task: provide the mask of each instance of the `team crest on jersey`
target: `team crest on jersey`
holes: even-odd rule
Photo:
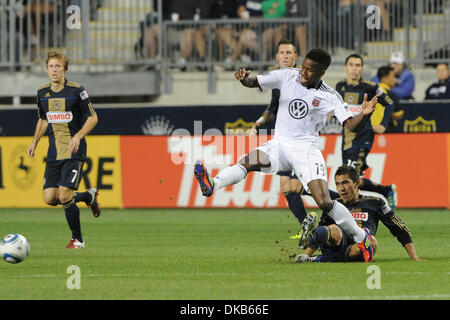
[[[315,96],[312,102],[312,104],[314,107],[318,107],[320,104],[320,99],[316,97]]]
[[[295,119],[300,119],[305,118],[308,113],[309,109],[308,105],[304,100],[300,99],[295,99],[290,102],[289,107],[289,114]]]
[[[58,109],[60,108],[60,104],[58,100],[55,100],[53,104],[53,108],[57,110]]]

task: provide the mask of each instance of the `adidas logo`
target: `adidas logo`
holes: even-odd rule
[[[171,125],[170,120],[166,119],[164,116],[156,115],[158,116],[153,116],[149,119],[144,121],[144,125],[141,126],[142,132],[146,135],[170,135],[173,131],[175,126]]]
[[[50,97],[50,93],[47,92],[45,96],[46,97]]]
[[[332,117],[331,119],[327,120],[327,121],[324,127],[320,130],[320,134],[341,134],[342,132],[343,127],[339,122],[336,117]]]

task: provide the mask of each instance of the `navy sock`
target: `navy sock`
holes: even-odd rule
[[[74,198],[75,202],[79,202],[82,201],[88,204],[90,203],[92,199],[92,195],[88,192],[87,191],[85,192],[76,192],[73,198]]]
[[[317,262],[343,262],[342,255],[341,253],[327,253],[326,255],[322,255],[319,261]]]
[[[314,230],[314,234],[313,236],[316,244],[321,245],[319,244],[325,245],[327,244],[328,238],[329,236],[327,228],[326,228],[323,226],[319,226]]]
[[[66,219],[70,229],[72,232],[72,239],[76,239],[80,241],[81,242],[83,242],[81,231],[80,216],[80,211],[74,199],[70,199],[72,200],[62,203],[65,213]]]
[[[358,187],[362,190],[374,192],[381,194],[386,197],[388,194],[390,190],[390,187],[388,186],[383,186],[379,184],[375,183],[370,180],[366,178],[362,178],[363,184]]]
[[[302,200],[300,194],[293,192],[289,192],[284,194],[286,199],[287,199],[288,205],[290,209],[296,218],[298,219],[299,223],[302,223],[307,214]]]

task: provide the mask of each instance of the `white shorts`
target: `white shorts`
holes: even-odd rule
[[[268,156],[271,166],[267,168],[262,168],[261,172],[273,174],[279,171],[285,171],[290,170],[294,171],[306,191],[309,192],[308,182],[319,179],[327,181],[327,166],[320,150],[315,143],[296,140],[285,140],[273,139],[255,149],[259,150],[263,152]]]

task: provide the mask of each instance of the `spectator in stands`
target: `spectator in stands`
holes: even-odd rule
[[[283,29],[286,29],[284,25],[268,24],[264,23],[264,30],[262,36],[262,60],[267,61],[269,57],[275,56],[276,52],[277,44],[282,40],[283,36]],[[263,18],[268,19],[274,19],[281,18],[285,17],[286,11],[286,0],[263,0],[261,8],[263,13]]]
[[[41,25],[41,20],[45,18],[45,14],[49,14],[49,21],[53,21],[53,17],[50,17],[54,11],[53,3],[49,2],[47,8],[44,0],[39,2],[36,0],[28,1],[22,1],[24,6],[24,13],[32,15],[31,16],[30,34],[31,33],[29,40],[33,46],[38,44],[38,36],[36,28],[36,25]]]
[[[450,99],[450,74],[448,64],[444,63],[440,63],[436,65],[436,72],[438,79],[438,81],[432,84],[427,88],[426,93],[425,100],[438,99]]]
[[[241,31],[238,44],[239,44],[239,50],[241,53],[241,62],[248,65],[251,61],[251,57],[247,54],[251,54],[250,52],[246,52],[245,50],[250,51],[254,54],[258,53],[260,51],[259,48],[257,30],[258,26],[250,23],[250,24],[244,27]],[[245,20],[250,20],[254,18],[263,18],[262,7],[262,0],[238,0],[238,7],[237,14],[240,19]]]
[[[180,43],[180,52],[181,56],[177,63],[183,72],[186,70],[186,63],[192,56],[194,44],[200,61],[205,61],[206,57],[206,49],[205,38],[206,32],[204,27],[193,24],[192,26],[188,27],[182,31]],[[184,0],[172,0],[170,10],[171,16],[173,21],[192,20],[198,21],[204,19],[208,19],[210,15],[210,0],[192,0],[188,1]]]
[[[237,39],[239,37],[239,33],[231,25],[219,24],[216,27],[218,54],[218,61],[224,61],[226,69],[234,70],[233,64],[239,56],[240,52],[240,48]],[[238,19],[237,10],[238,4],[237,0],[211,0],[210,19]]]
[[[308,5],[310,5],[310,2],[303,0],[286,0],[286,17],[293,18],[293,17],[306,18],[308,14]],[[299,48],[299,56],[304,57],[307,51],[306,25],[302,23],[295,26],[295,36],[298,48]]]
[[[159,30],[158,21],[158,1],[154,1],[154,7],[150,13],[146,14],[145,20],[140,22],[140,27],[141,35],[138,41],[135,46],[135,51],[137,58],[144,59],[154,59],[158,53]],[[169,19],[169,14],[170,4],[171,0],[165,0],[164,2],[162,16],[163,21]]]
[[[380,81],[378,85],[390,97],[394,104],[394,109],[392,114],[392,118],[386,132],[401,131],[401,128],[397,128],[398,120],[402,119],[404,115],[404,111],[401,106],[399,100],[398,96],[392,92],[391,88],[395,86],[397,80],[392,67],[388,65],[389,66],[383,66],[379,68],[377,72],[377,76]]]
[[[389,61],[390,62],[390,66],[394,69],[394,73],[397,79],[396,85],[390,90],[397,95],[400,100],[405,100],[414,99],[412,95],[414,89],[415,83],[414,75],[409,71],[406,65],[404,56],[402,52],[398,51],[392,53]],[[381,82],[377,75],[371,80],[377,83]]]

